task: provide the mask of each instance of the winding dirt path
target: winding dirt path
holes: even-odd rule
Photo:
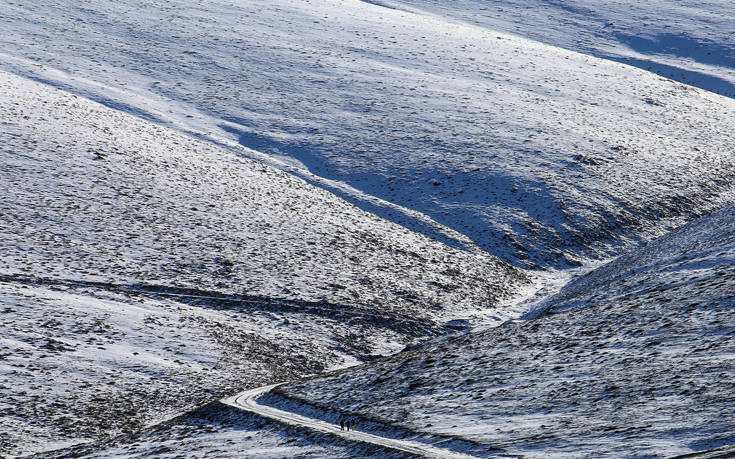
[[[448,458],[457,459],[474,457],[468,455],[451,451],[426,444],[404,440],[393,439],[359,431],[345,431],[335,424],[267,406],[258,404],[256,399],[279,385],[275,384],[245,391],[230,397],[222,399],[222,403],[272,420],[291,425],[308,428],[314,431],[338,436],[347,440],[372,444],[402,452],[432,458]]]

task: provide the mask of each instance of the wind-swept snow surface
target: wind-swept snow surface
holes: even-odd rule
[[[486,253],[459,251],[365,212],[293,176],[203,142],[50,87],[0,72],[0,171],[0,317],[3,333],[0,342],[0,432],[0,454],[28,452],[48,448],[52,437],[57,445],[117,432],[127,432],[167,414],[190,408],[235,390],[314,373],[371,355],[395,351],[408,343],[446,331],[444,321],[460,317],[471,319],[487,308],[497,308],[497,321],[511,313],[496,306],[526,281],[524,275]]]
[[[491,450],[531,457],[613,457],[668,456],[735,444],[735,404],[731,403],[735,382],[735,208],[731,207],[686,226],[575,281],[549,302],[549,313],[533,320],[506,324],[495,329],[408,351],[387,359],[342,371],[336,375],[283,386],[276,391],[327,409],[338,409],[415,431],[457,436],[484,444],[490,456]]]
[[[521,266],[564,267],[583,257],[606,257],[722,205],[721,193],[732,191],[735,102],[632,67],[571,52],[431,14],[404,11],[355,0],[310,2],[279,0],[260,2],[114,0],[76,4],[47,0],[28,5],[15,3],[0,5],[3,56],[0,66],[81,93],[114,107],[218,141],[227,138],[271,155],[270,161],[337,192],[364,207],[408,227],[457,246],[471,246],[466,237],[489,252]],[[444,227],[410,213],[410,209],[430,217]]]

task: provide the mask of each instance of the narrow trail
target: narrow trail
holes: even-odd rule
[[[384,437],[359,431],[349,431],[341,430],[339,426],[317,419],[263,405],[257,403],[258,398],[279,385],[275,384],[245,391],[230,397],[222,399],[221,403],[234,407],[238,409],[256,414],[262,417],[295,426],[307,428],[314,431],[338,436],[349,441],[367,443],[410,454],[432,458],[470,458],[474,457],[421,443]]]
[[[223,404],[258,415],[262,417],[290,425],[307,428],[317,432],[332,434],[350,441],[368,443],[397,451],[430,458],[473,458],[473,456],[426,444],[413,441],[395,439],[358,431],[349,431],[341,430],[339,425],[264,405],[258,404],[257,399],[281,384],[270,385],[244,391],[235,395],[219,400]],[[534,311],[543,300],[558,292],[572,277],[580,275],[593,269],[604,262],[596,262],[574,269],[549,273],[536,273],[534,286],[518,293],[505,307],[515,312],[517,320],[523,320],[525,316]],[[473,332],[499,326],[495,323],[491,325],[483,324],[473,328]]]

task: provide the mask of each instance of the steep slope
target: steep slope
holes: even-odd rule
[[[445,332],[445,321],[458,318],[473,319],[491,312],[497,321],[518,313],[501,307],[500,302],[528,282],[523,274],[485,253],[456,250],[365,212],[293,176],[203,142],[50,87],[0,72],[0,171],[0,317],[3,333],[0,342],[1,454],[27,452],[48,447],[50,439],[61,444],[127,431],[244,387],[301,376],[399,349],[404,345]]]
[[[268,403],[294,408],[293,397],[327,409],[353,413],[368,418],[414,431],[456,436],[484,445],[472,452],[519,454],[529,457],[614,457],[667,456],[708,449],[735,443],[735,407],[732,402],[735,368],[735,207],[731,207],[683,227],[577,280],[549,301],[546,315],[404,352],[390,358],[343,371],[333,376],[291,384],[279,391],[290,399],[274,395]]]
[[[493,30],[511,33],[563,48],[632,65],[687,84],[735,98],[735,37],[732,33],[732,3],[726,0],[693,1],[689,0],[657,0],[642,2],[631,0],[602,1],[564,0],[549,1],[533,0],[461,0],[449,3],[438,0],[389,0],[381,3],[392,7],[413,9],[453,18]]]
[[[734,102],[626,65],[567,51],[435,15],[393,9],[355,0],[308,2],[284,0],[258,2],[106,0],[70,6],[65,2],[47,0],[29,5],[14,3],[1,5],[3,67],[81,93],[113,106],[220,143],[237,142],[269,154],[270,158],[246,152],[332,190],[368,210],[455,246],[472,247],[467,238],[491,253],[522,267],[564,267],[586,257],[607,257],[730,201],[733,181]],[[467,4],[467,15],[473,15],[474,2]]]

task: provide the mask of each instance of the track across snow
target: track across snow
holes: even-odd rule
[[[455,452],[416,442],[394,439],[358,431],[342,431],[339,426],[334,424],[257,403],[258,398],[281,384],[274,384],[244,391],[233,396],[222,399],[221,403],[283,423],[295,426],[304,427],[319,432],[331,434],[352,441],[372,444],[402,452],[432,458],[469,458],[474,457],[464,454]]]

